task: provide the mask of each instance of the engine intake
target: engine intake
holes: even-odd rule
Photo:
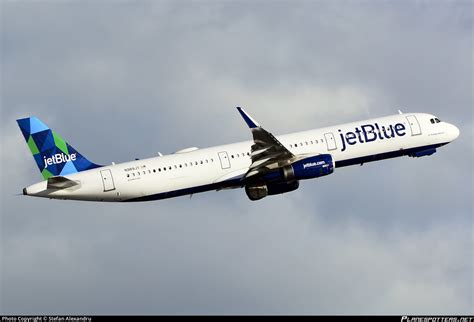
[[[253,201],[259,200],[269,195],[273,195],[280,194],[293,191],[299,188],[299,181],[276,183],[264,183],[248,185],[244,188],[249,199]]]

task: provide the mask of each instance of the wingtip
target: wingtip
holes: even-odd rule
[[[239,112],[249,127],[250,128],[254,128],[259,127],[259,125],[244,109],[240,107],[236,107]]]
[[[243,116],[247,114],[243,108],[239,106],[236,107],[236,108],[241,115]]]

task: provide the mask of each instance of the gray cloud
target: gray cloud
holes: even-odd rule
[[[432,3],[326,2],[274,3],[152,3],[110,3],[2,2],[2,50],[1,153],[2,211],[1,313],[344,313],[472,313],[473,294],[472,175],[473,154],[472,131],[472,2]],[[41,118],[87,156],[103,164],[150,156],[159,151],[169,153],[187,146],[208,146],[249,139],[251,135],[233,108],[241,104],[272,132],[282,133],[390,114],[398,110],[429,112],[460,126],[462,136],[430,158],[412,159],[404,158],[337,170],[332,176],[303,183],[299,191],[253,203],[239,190],[210,193],[151,203],[128,205],[53,201],[13,196],[25,186],[41,179],[14,120],[30,114]]]

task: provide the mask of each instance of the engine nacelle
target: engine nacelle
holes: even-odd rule
[[[329,154],[322,154],[315,156],[306,158],[295,162],[289,165],[283,167],[275,171],[268,173],[261,178],[261,181],[246,185],[245,187],[246,193],[250,200],[258,200],[270,195],[280,194],[296,190],[299,186],[299,180],[311,179],[331,174],[334,170],[334,162],[332,156]]]
[[[253,201],[259,200],[269,195],[273,195],[280,194],[293,191],[299,188],[299,181],[294,181],[287,183],[288,182],[276,183],[267,183],[261,182],[263,183],[247,185],[245,188],[246,193],[249,199]]]
[[[291,165],[293,169],[295,175],[295,179],[300,180],[311,179],[331,174],[334,170],[334,162],[332,156],[329,154],[323,154],[303,159],[295,162]]]
[[[334,170],[334,162],[332,156],[329,154],[323,154],[311,157],[310,157],[297,161],[278,170],[267,174],[263,178],[265,182],[289,182],[299,180],[311,179],[331,174]]]

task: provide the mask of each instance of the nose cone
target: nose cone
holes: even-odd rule
[[[460,132],[459,128],[454,125],[450,124],[449,128],[449,132],[450,140],[453,141],[458,138],[459,134],[460,136]]]

